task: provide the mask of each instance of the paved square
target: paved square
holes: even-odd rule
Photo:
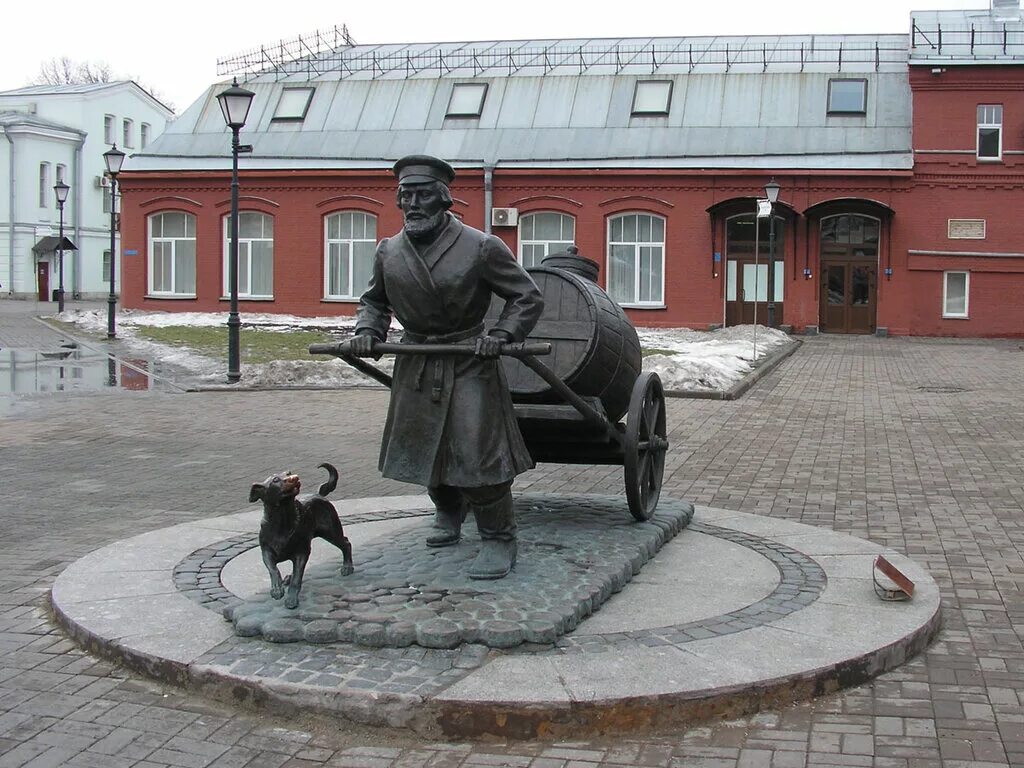
[[[339,467],[344,497],[408,494],[416,489],[378,478],[375,459],[386,394],[372,391],[175,394],[135,392],[5,397],[0,402],[0,464],[4,470],[3,596],[0,611],[0,765],[157,766],[162,765],[515,766],[872,766],[902,768],[1024,765],[1023,666],[1024,503],[1024,353],[1020,341],[822,337],[807,339],[801,349],[738,401],[671,400],[668,415],[672,445],[666,469],[666,493],[704,505],[785,518],[848,533],[905,553],[928,568],[942,589],[944,629],[925,655],[863,687],[745,719],[647,738],[549,744],[441,744],[301,718],[257,715],[150,682],[86,655],[56,631],[46,614],[46,594],[57,573],[78,557],[125,536],[204,516],[242,511],[251,482],[283,467],[309,471],[324,459]],[[520,491],[621,493],[621,468],[543,465],[516,484]],[[60,339],[31,319],[32,303],[0,302],[0,346],[54,345]]]

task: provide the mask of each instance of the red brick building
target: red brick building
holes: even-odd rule
[[[532,41],[406,46],[335,46],[239,79],[257,94],[241,139],[255,148],[241,160],[240,311],[308,315],[352,314],[365,282],[374,243],[402,227],[389,165],[402,154],[426,152],[448,159],[457,169],[454,214],[501,237],[527,266],[571,243],[601,265],[600,281],[639,325],[707,327],[766,320],[771,282],[776,324],[802,331],[972,336],[1024,336],[1024,221],[1016,212],[1024,138],[1024,73],[1015,62],[1024,29],[1017,6],[987,11],[915,13],[910,35]],[[219,83],[180,117],[147,152],[133,157],[122,176],[123,306],[176,311],[226,311],[227,217],[229,212],[230,138],[216,102]],[[773,218],[755,219],[756,200],[773,177],[782,188]]]

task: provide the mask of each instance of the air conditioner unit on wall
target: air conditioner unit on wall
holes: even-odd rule
[[[101,175],[95,177],[94,183],[96,188],[101,189],[110,187],[110,178],[106,175]]]
[[[518,210],[515,208],[493,208],[491,214],[491,222],[492,226],[516,226],[518,222]]]

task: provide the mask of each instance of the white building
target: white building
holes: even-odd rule
[[[174,113],[133,81],[75,85],[35,86],[0,92],[0,130],[6,140],[0,143],[0,185],[0,297],[53,299],[60,282],[60,257],[55,250],[60,218],[53,187],[60,179],[71,187],[63,210],[64,234],[78,249],[63,253],[63,282],[66,297],[99,298],[109,293],[111,196],[103,156],[113,143],[129,155],[144,148],[162,132]],[[120,263],[115,268],[115,278],[119,283]]]

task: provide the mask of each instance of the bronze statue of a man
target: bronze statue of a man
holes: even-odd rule
[[[397,202],[404,215],[404,231],[378,243],[369,286],[361,298],[351,352],[361,356],[374,356],[374,344],[385,339],[393,313],[404,327],[403,343],[475,344],[475,357],[399,355],[395,362],[390,402],[378,465],[385,477],[426,486],[436,508],[435,531],[425,542],[430,547],[457,545],[467,511],[473,511],[483,545],[468,571],[473,579],[498,579],[508,575],[516,560],[516,529],[510,488],[515,476],[534,466],[519,431],[499,357],[502,344],[525,339],[542,314],[543,296],[502,240],[463,224],[447,211],[453,203],[449,187],[456,174],[449,164],[431,156],[413,155],[400,159],[392,169],[398,180]],[[494,294],[505,300],[504,308],[494,326],[485,329],[484,320]]]

